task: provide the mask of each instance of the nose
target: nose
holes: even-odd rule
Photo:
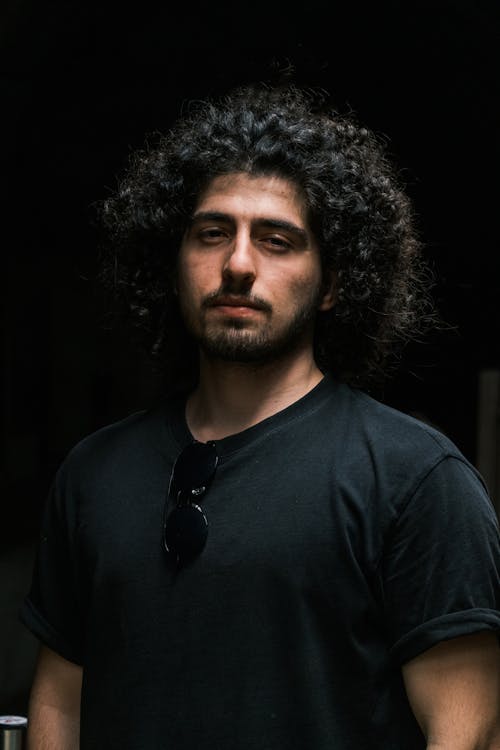
[[[256,277],[256,270],[254,252],[250,236],[245,232],[239,232],[235,236],[224,262],[222,273],[224,281],[238,284],[247,288],[252,285]]]

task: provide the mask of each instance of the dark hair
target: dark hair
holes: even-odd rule
[[[239,87],[216,100],[192,102],[170,130],[132,155],[126,171],[115,192],[102,203],[100,214],[104,233],[102,281],[114,290],[140,331],[142,344],[169,369],[177,363],[192,373],[196,368],[195,348],[182,325],[172,283],[180,241],[201,191],[217,175],[239,171],[261,176],[270,174],[293,180],[300,188],[308,206],[310,226],[320,247],[324,272],[333,268],[337,276],[337,304],[332,311],[318,314],[314,350],[318,365],[345,382],[364,388],[387,375],[396,345],[415,338],[433,312],[427,288],[431,274],[423,260],[410,202],[388,157],[382,139],[358,124],[352,115],[341,115],[326,106],[324,94],[290,84],[272,87],[264,84]]]

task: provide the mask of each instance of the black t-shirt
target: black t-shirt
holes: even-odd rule
[[[177,570],[164,551],[162,533],[163,510],[172,466],[179,451],[192,439],[184,418],[184,399],[173,399],[94,433],[74,447],[58,471],[46,508],[32,588],[21,610],[21,619],[48,647],[84,667],[80,746],[86,750],[312,750],[418,750],[426,744],[408,705],[401,674],[401,664],[442,640],[482,630],[500,631],[499,538],[497,518],[479,474],[442,433],[328,377],[302,399],[250,429],[216,442],[220,465],[203,503],[209,526],[206,548],[189,566]]]

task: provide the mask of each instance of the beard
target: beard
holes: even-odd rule
[[[222,320],[215,324],[209,324],[201,331],[195,331],[188,321],[185,321],[189,331],[201,349],[207,357],[235,363],[269,364],[301,348],[305,342],[312,340],[321,288],[314,289],[297,309],[289,320],[278,328],[272,325],[272,308],[267,305],[266,312],[269,316],[266,322],[256,328],[248,325],[248,321],[235,319]]]

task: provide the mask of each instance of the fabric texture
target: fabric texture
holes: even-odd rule
[[[192,438],[185,422],[183,398],[173,398],[94,433],[71,450],[57,473],[46,507],[33,583],[19,616],[40,640],[67,659],[84,666],[80,746],[85,750],[197,750],[202,746],[217,750],[421,750],[426,744],[408,705],[400,665],[442,640],[485,630],[500,632],[499,534],[497,517],[480,475],[448,438],[435,429],[327,377],[302,399],[246,431],[215,442],[220,461],[210,488],[202,502],[209,526],[207,545],[199,557],[179,570],[163,549],[162,522],[169,477],[177,454]]]

